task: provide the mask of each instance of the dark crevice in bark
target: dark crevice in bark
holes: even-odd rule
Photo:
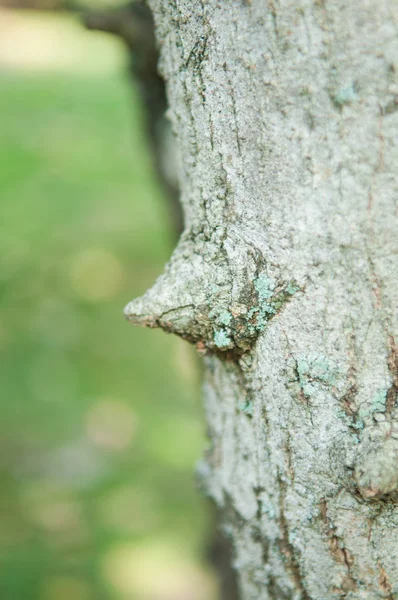
[[[356,401],[358,392],[357,377],[357,365],[358,361],[356,349],[356,338],[355,331],[351,330],[349,335],[348,344],[348,368],[346,380],[347,380],[348,388],[344,395],[340,399],[341,405],[346,415],[355,422],[358,409]]]
[[[397,111],[398,111],[398,96],[394,96],[394,98],[390,101],[382,108],[382,112],[384,116],[389,115]]]
[[[289,528],[285,513],[286,484],[282,479],[280,473],[278,473],[279,495],[279,521],[282,537],[279,541],[279,547],[282,554],[285,557],[286,565],[290,573],[294,586],[301,596],[301,600],[311,600],[311,598],[304,586],[299,560],[295,549],[289,539]]]
[[[388,369],[391,377],[392,383],[387,391],[386,398],[386,413],[391,414],[393,410],[396,406],[398,395],[398,350],[396,346],[395,339],[391,334],[389,337],[389,353],[387,361]]]
[[[300,376],[299,372],[298,363],[296,359],[292,356],[294,363],[293,367],[294,379],[298,384],[298,391],[299,392],[294,395],[299,399],[300,403],[310,407],[309,398],[305,393],[303,387],[300,382]]]
[[[261,533],[260,524],[261,517],[262,511],[262,505],[261,500],[258,499],[258,503],[257,518],[259,523],[258,527],[254,527],[252,535],[254,541],[261,545],[262,551],[262,558],[264,565],[268,563],[270,551],[270,544],[267,538]],[[255,493],[258,494],[265,490],[262,488],[255,488]]]
[[[292,457],[291,438],[290,430],[288,428],[286,435],[286,442],[284,446],[285,454],[286,455],[287,471],[292,482],[293,482],[295,476]]]
[[[338,592],[343,599],[348,592],[357,590],[357,584],[352,574],[352,567],[354,563],[354,559],[352,555],[346,547],[340,537],[336,535],[334,526],[327,513],[328,509],[327,501],[325,498],[321,500],[320,507],[320,515],[326,527],[326,534],[329,540],[329,550],[334,560],[339,563],[345,565],[347,572],[347,574],[342,581],[341,586],[338,590]]]
[[[278,584],[276,578],[271,574],[268,578],[267,588],[272,599],[275,600],[292,600],[293,598],[292,594],[283,590]]]
[[[201,69],[202,62],[206,59],[207,55],[206,51],[208,40],[210,33],[210,31],[205,34],[199,37],[199,38],[194,45],[191,50],[186,61],[185,62],[183,68],[186,69],[192,65],[195,71]]]
[[[379,564],[379,574],[378,581],[380,588],[385,595],[385,599],[388,600],[396,600],[396,595],[393,595],[392,591],[392,587],[388,576],[386,572],[383,567]]]
[[[234,87],[232,83],[231,79],[228,74],[228,67],[226,61],[223,64],[223,69],[226,75],[228,85],[229,89],[229,93],[231,100],[232,106],[232,110],[235,128],[235,134],[238,153],[240,157],[242,156],[240,140],[238,122],[237,109],[236,104]]]

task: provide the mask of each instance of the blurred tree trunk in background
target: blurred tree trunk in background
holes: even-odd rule
[[[68,0],[0,0],[0,7],[5,7],[15,9],[47,10],[57,10],[69,8]]]
[[[224,529],[234,547],[234,560],[243,600],[309,600],[398,598],[398,407],[397,298],[398,294],[396,214],[398,149],[398,6],[396,1],[273,2],[247,1],[152,0],[161,51],[161,71],[167,82],[171,117],[182,155],[180,178],[186,228],[164,274],[150,291],[125,307],[130,321],[175,333],[194,343],[206,362],[205,398],[211,447],[199,472],[205,487],[221,512]]]
[[[176,151],[176,146],[171,129],[170,121],[166,118],[167,104],[165,85],[164,81],[158,72],[158,64],[159,54],[155,38],[154,24],[151,11],[145,4],[137,0],[110,10],[92,10],[85,13],[84,22],[88,28],[113,34],[119,37],[127,47],[130,61],[130,79],[133,86],[137,86],[145,109],[148,138],[156,172],[169,203],[169,213],[172,227],[177,238],[183,230],[183,219],[182,210],[179,200],[178,169],[178,159]]]

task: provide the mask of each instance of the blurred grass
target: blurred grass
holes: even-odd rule
[[[203,447],[196,362],[187,345],[162,333],[131,328],[122,318],[122,307],[133,297],[142,294],[160,272],[171,251],[166,205],[156,184],[146,146],[140,105],[124,76],[124,51],[110,38],[86,32],[71,17],[1,11],[0,18],[0,348],[0,598],[4,600],[86,600],[106,598],[148,600],[211,600],[213,585],[200,561],[206,524],[202,503],[194,487],[192,472]]]

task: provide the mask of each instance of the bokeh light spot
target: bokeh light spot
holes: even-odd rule
[[[135,414],[127,402],[115,399],[104,399],[95,403],[87,413],[86,424],[87,437],[94,443],[99,446],[109,450],[123,450],[130,446],[135,436],[137,425],[137,419]]]
[[[31,522],[50,533],[58,533],[76,531],[82,529],[82,521],[81,506],[71,493],[48,482],[38,482],[26,487],[22,499],[22,503],[25,515]]]
[[[137,486],[126,485],[109,492],[100,500],[98,510],[99,519],[105,527],[114,532],[119,534],[148,532],[159,525],[160,517],[159,507],[156,503],[153,492],[149,489]]]
[[[94,598],[91,587],[87,582],[75,578],[58,576],[59,577],[52,577],[45,580],[42,585],[42,591],[40,596],[40,600],[94,600]]]
[[[77,255],[72,262],[70,273],[70,278],[72,286],[77,295],[84,300],[91,302],[97,302],[106,301],[114,297],[120,289],[123,277],[123,269],[118,259],[110,251],[100,248],[88,248]]]
[[[144,600],[211,600],[216,598],[213,579],[192,560],[187,557],[185,548],[179,547],[174,543],[161,540],[152,540],[138,546],[130,544],[120,544],[111,549],[105,557],[103,565],[105,578],[123,597]]]

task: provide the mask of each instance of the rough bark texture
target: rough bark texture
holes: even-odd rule
[[[398,598],[398,330],[396,301],[398,294],[397,252],[398,78],[398,5],[396,0],[311,1],[243,0],[151,0],[162,54],[161,70],[168,83],[170,114],[183,158],[180,175],[186,229],[163,275],[143,297],[129,304],[125,313],[134,323],[161,327],[196,344],[207,365],[205,396],[211,445],[199,472],[206,490],[223,512],[225,531],[233,542],[242,600],[366,600]]]

